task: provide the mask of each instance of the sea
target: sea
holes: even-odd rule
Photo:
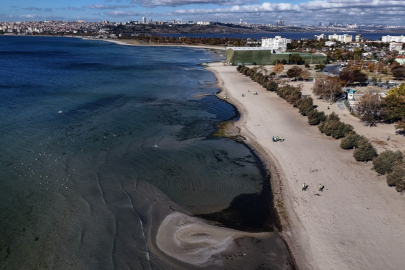
[[[203,63],[223,60],[223,52],[196,48],[172,47],[142,47],[124,46],[102,41],[52,37],[15,37],[1,36],[0,42],[0,269],[224,269],[233,264],[217,260],[215,266],[207,264],[195,266],[178,260],[160,250],[154,239],[163,219],[173,211],[200,219],[205,223],[237,231],[274,232],[275,240],[271,243],[281,252],[278,258],[290,258],[286,246],[278,235],[274,220],[269,176],[257,154],[245,144],[229,138],[216,136],[217,126],[225,121],[236,121],[239,115],[235,107],[214,96],[218,91],[214,75],[205,69]],[[260,269],[279,269],[273,257],[263,253]],[[244,269],[259,269],[256,261],[241,256],[241,265],[245,265]],[[279,265],[288,265],[283,260]]]
[[[284,38],[295,40],[299,40],[303,38],[308,39],[316,39],[315,35],[325,34],[326,36],[336,34],[341,35],[345,34],[352,35],[354,39],[357,34],[361,34],[364,39],[368,39],[376,41],[387,35],[396,36],[405,35],[405,33],[392,33],[360,32],[276,32],[274,33],[260,33],[228,34],[159,34],[162,36],[187,37],[194,37],[217,38],[234,38],[245,39],[250,38],[260,40],[263,38],[273,38],[276,36],[281,36]]]

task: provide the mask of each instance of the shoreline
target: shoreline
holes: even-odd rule
[[[212,63],[206,69],[214,73],[217,80],[217,84],[221,91],[217,96],[221,98],[225,95],[229,97],[228,102],[236,106],[242,117],[235,123],[249,146],[260,155],[270,171],[274,204],[283,229],[280,233],[287,245],[298,269],[400,269],[405,261],[400,251],[404,244],[398,239],[405,239],[405,197],[386,185],[384,176],[379,176],[371,170],[372,164],[368,163],[355,162],[350,152],[339,148],[340,140],[334,140],[320,133],[318,129],[309,125],[304,117],[299,114],[297,110],[274,93],[267,91],[258,84],[237,72],[235,67]],[[271,136],[281,136],[287,140],[281,143],[271,143]],[[301,191],[301,186],[304,182],[311,187],[308,191]],[[325,185],[325,191],[319,193],[316,188],[320,184]],[[259,96],[253,95],[254,90],[258,92]]]
[[[205,44],[197,45],[176,44],[159,44],[141,43],[135,40],[125,39],[100,39],[84,38],[80,38],[84,40],[104,41],[117,44],[119,45],[132,46],[137,46],[158,47],[180,47],[195,48],[199,48],[216,50],[220,50],[225,51],[226,47],[211,45],[203,45]]]
[[[283,188],[282,175],[278,170],[277,159],[272,154],[267,152],[256,140],[253,134],[249,132],[243,124],[246,122],[247,114],[246,110],[241,103],[231,97],[231,102],[228,98],[227,102],[236,108],[240,116],[237,121],[233,122],[233,126],[239,131],[236,135],[233,132],[231,136],[236,136],[243,137],[244,139],[243,143],[247,145],[260,159],[264,168],[270,176],[270,183],[273,202],[270,202],[273,209],[271,210],[275,216],[275,225],[281,238],[284,241],[293,263],[293,267],[298,270],[300,268],[296,259],[292,251],[292,247],[294,244],[294,239],[290,239],[289,234],[283,234],[284,229],[288,230],[291,226],[285,213],[285,209],[282,205],[283,200],[282,193]],[[216,95],[219,99],[223,99],[224,94],[226,96],[232,95],[225,86],[220,74],[217,70],[213,69],[211,65],[216,63],[209,63],[205,69],[213,73],[216,79],[216,83],[220,90]],[[231,134],[227,134],[224,136],[228,136]]]

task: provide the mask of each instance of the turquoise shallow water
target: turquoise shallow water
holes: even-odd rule
[[[59,38],[0,37],[0,167],[1,171],[0,186],[0,266],[4,269],[172,269],[173,265],[152,252],[147,240],[154,225],[150,218],[152,212],[164,212],[168,206],[159,202],[168,200],[190,214],[208,214],[226,209],[237,196],[252,194],[246,206],[263,204],[263,184],[266,176],[258,158],[244,145],[229,139],[212,137],[216,124],[222,121],[237,117],[234,107],[216,98],[215,77],[201,67],[200,62],[222,59],[217,53],[201,49],[167,47],[163,48],[120,46],[99,41]]]

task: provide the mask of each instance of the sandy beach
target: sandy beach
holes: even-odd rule
[[[356,162],[352,155],[352,150],[348,151],[340,148],[340,141],[321,134],[317,127],[311,126],[307,123],[307,118],[299,114],[297,109],[293,107],[274,93],[267,91],[249,78],[239,74],[234,66],[224,66],[220,63],[209,64],[208,69],[215,73],[219,86],[222,90],[218,97],[227,96],[229,102],[235,105],[241,113],[241,118],[235,123],[248,144],[261,154],[271,172],[274,201],[283,228],[282,236],[288,245],[299,269],[402,269],[405,264],[403,249],[405,245],[405,197],[387,185],[384,176],[379,176],[372,169],[372,164]],[[374,133],[357,121],[341,117],[344,122],[354,125],[356,132],[370,136]],[[403,138],[398,134],[391,146],[380,144],[379,150],[401,146]],[[286,141],[275,143],[271,141],[272,136],[282,136]],[[375,140],[383,141],[386,134],[382,130]],[[307,191],[301,191],[303,182],[310,186]],[[319,184],[326,185],[323,192],[318,191]],[[326,108],[326,104],[319,104],[319,109]],[[395,132],[389,128],[385,132]],[[256,90],[259,95],[252,95]]]

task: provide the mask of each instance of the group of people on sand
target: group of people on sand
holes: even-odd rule
[[[307,186],[304,182],[302,186],[302,191],[306,191],[308,187],[308,184]],[[319,191],[323,191],[324,187],[324,185],[320,184],[318,188],[319,188]]]
[[[254,95],[258,95],[258,92],[254,91],[256,92],[253,92]],[[242,94],[242,98],[243,97],[246,95]],[[250,92],[250,90],[247,91]]]

